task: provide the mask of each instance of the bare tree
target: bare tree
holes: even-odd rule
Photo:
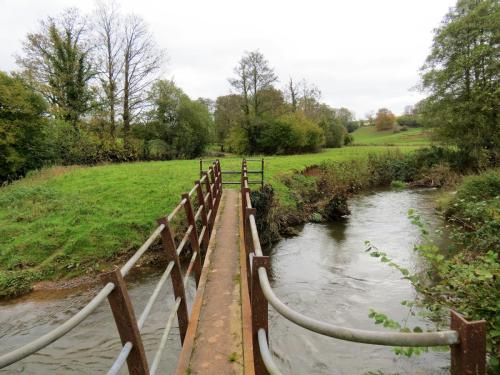
[[[124,40],[123,45],[123,114],[122,112],[124,136],[127,140],[132,120],[139,114],[147,99],[147,95],[148,90],[156,78],[156,74],[159,70],[164,59],[164,53],[157,46],[151,33],[149,32],[148,27],[144,20],[138,16],[133,14],[126,17],[124,22],[123,33]]]
[[[114,139],[116,131],[116,109],[119,104],[119,81],[123,68],[123,40],[121,32],[121,19],[117,3],[113,0],[98,2],[95,13],[94,30],[96,34],[96,69],[100,82],[103,95],[103,102],[108,118],[110,129],[110,134]]]

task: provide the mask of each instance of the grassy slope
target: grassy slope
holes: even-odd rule
[[[195,160],[117,164],[89,167],[52,168],[0,189],[0,282],[2,270],[37,269],[50,270],[44,278],[74,275],[101,268],[103,259],[107,259],[135,248],[146,238],[155,225],[155,219],[169,212],[179,201],[181,192],[189,190],[197,177],[199,165]],[[279,175],[288,171],[319,163],[324,160],[346,160],[365,157],[372,152],[383,152],[388,148],[375,146],[371,147],[353,147],[327,150],[318,154],[266,157],[266,181],[274,185],[282,201],[286,204],[286,188],[279,180]],[[238,170],[241,162],[240,158],[222,159],[222,170]],[[401,147],[402,152],[410,151],[414,147]]]
[[[354,144],[359,145],[424,145],[429,143],[429,137],[423,128],[409,128],[407,131],[395,133],[391,130],[381,131],[377,131],[373,125],[369,127],[362,127],[358,129],[352,134],[354,138]]]

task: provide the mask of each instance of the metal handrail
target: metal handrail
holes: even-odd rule
[[[107,373],[107,375],[114,375],[118,374],[128,357],[134,345],[130,342],[126,342],[122,349],[117,357],[117,358]]]
[[[451,345],[459,343],[459,337],[457,331],[441,331],[421,333],[383,332],[348,328],[337,326],[311,318],[296,311],[290,308],[281,301],[274,293],[268,280],[267,271],[263,266],[258,269],[260,285],[267,300],[281,315],[296,324],[311,331],[327,336],[343,340],[368,344],[392,346],[421,347]]]
[[[161,339],[160,344],[153,360],[150,370],[150,375],[154,375],[156,372],[160,363],[161,355],[165,347],[169,333],[172,327],[173,320],[177,312],[181,302],[181,298],[177,298],[173,309],[172,309],[165,326],[163,334]]]

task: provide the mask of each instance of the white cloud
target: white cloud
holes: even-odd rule
[[[229,92],[228,78],[232,76],[233,69],[244,51],[259,49],[263,52],[280,77],[282,86],[290,75],[298,79],[305,78],[319,86],[323,94],[323,100],[334,107],[345,106],[355,111],[359,117],[384,105],[399,114],[407,104],[415,103],[422,96],[410,90],[418,81],[418,70],[427,55],[432,39],[432,29],[438,25],[448,8],[454,4],[455,0],[353,0],[349,1],[329,0],[288,1],[266,0],[161,1],[145,0],[121,0],[123,12],[136,12],[149,23],[160,46],[168,51],[169,63],[165,70],[167,77],[174,76],[177,83],[192,97],[215,97]],[[21,43],[27,33],[36,30],[38,20],[58,13],[66,7],[75,6],[88,13],[93,7],[93,1],[77,0],[0,0],[0,70],[16,69],[14,55],[22,52]]]

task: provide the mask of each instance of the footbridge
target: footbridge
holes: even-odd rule
[[[158,220],[158,225],[146,241],[123,266],[101,275],[102,287],[92,300],[75,315],[52,331],[8,353],[0,353],[0,368],[5,368],[43,349],[72,330],[88,317],[102,304],[109,303],[122,345],[113,362],[109,363],[108,374],[165,374],[167,370],[162,369],[161,358],[173,326],[178,326],[182,348],[178,360],[176,374],[282,374],[269,345],[268,310],[275,309],[282,317],[306,329],[335,339],[356,342],[362,344],[411,347],[451,346],[451,375],[485,374],[485,337],[486,323],[482,321],[470,322],[452,310],[450,330],[432,332],[414,333],[370,331],[333,325],[298,312],[281,300],[274,292],[269,278],[270,260],[264,253],[260,243],[257,222],[258,213],[252,205],[252,192],[250,186],[264,184],[264,160],[242,160],[241,171],[224,171],[219,160],[211,161],[207,171],[203,170],[204,163],[200,160],[200,177],[189,192],[182,194],[179,204],[168,214]],[[143,310],[137,315],[127,289],[127,274],[154,243],[160,243],[167,259],[165,269]],[[170,279],[174,297],[173,309],[165,312],[165,325],[156,352],[146,353],[141,334],[154,304]],[[196,286],[194,300],[188,302],[186,290],[190,278],[194,278]],[[314,305],[309,309],[314,316]],[[182,267],[183,259],[188,266]],[[248,165],[257,165],[252,170]],[[257,175],[260,179],[248,178]]]

